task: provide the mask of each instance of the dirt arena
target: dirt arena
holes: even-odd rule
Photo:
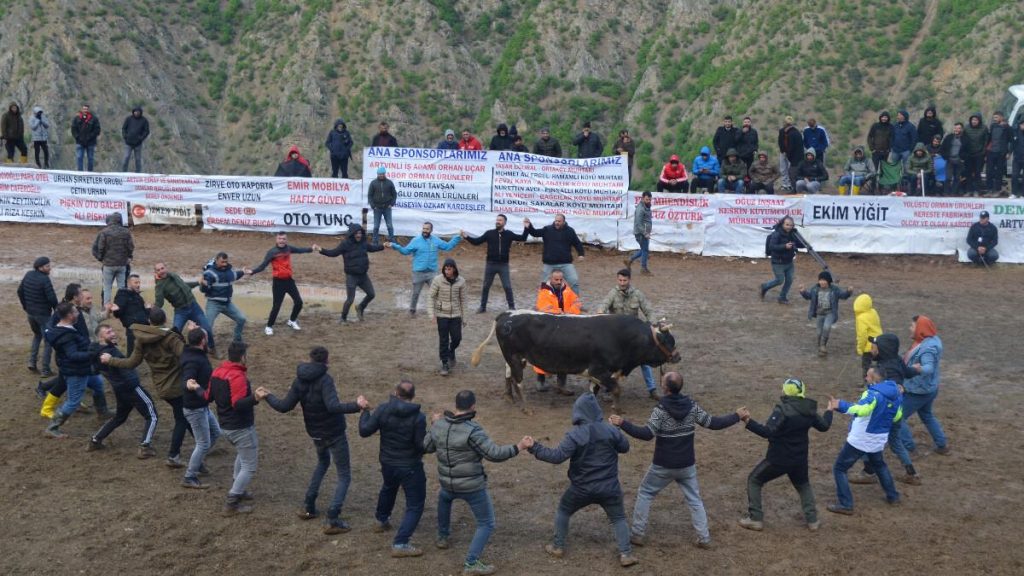
[[[1022,351],[1019,317],[1024,267],[999,265],[990,271],[957,264],[951,257],[830,257],[841,283],[871,293],[886,329],[898,333],[906,349],[910,316],[925,313],[937,323],[946,348],[937,412],[949,436],[952,456],[933,455],[921,422],[912,420],[919,447],[915,458],[923,486],[899,485],[904,505],[889,508],[878,486],[854,486],[857,516],[840,518],[823,510],[835,496],[830,467],[844,440],[848,418],[839,415],[831,432],[812,433],[811,472],[823,528],[813,535],[802,526],[796,492],[782,478],[765,488],[766,531],[753,534],[735,523],[746,512],[745,477],[764,454],[767,442],[737,426],[721,431],[697,431],[698,472],[715,546],[709,551],[695,549],[689,515],[678,490],[666,489],[653,504],[647,547],[635,549],[641,564],[624,572],[635,574],[917,574],[1024,574],[1024,553],[1020,548],[1024,462],[1020,420]],[[83,280],[98,293],[99,268],[88,252],[97,229],[1,224],[6,251],[0,255],[5,297],[0,305],[3,390],[0,513],[0,574],[457,574],[472,534],[472,517],[464,504],[455,504],[451,550],[435,550],[436,459],[427,455],[428,505],[413,542],[426,552],[421,558],[396,560],[388,555],[392,535],[371,532],[378,485],[377,438],[359,439],[354,415],[348,418],[354,478],[342,516],[354,526],[350,534],[324,536],[319,521],[304,522],[295,517],[316,458],[298,410],[285,416],[259,405],[255,422],[261,441],[260,466],[252,486],[257,498],[252,515],[224,519],[219,512],[231,480],[232,449],[224,442],[211,454],[208,492],[180,488],[181,471],[165,468],[162,459],[136,460],[135,447],[141,420],[136,414],[108,440],[109,451],[86,453],[87,439],[100,426],[93,415],[78,414],[67,423],[67,440],[44,438],[33,376],[25,368],[30,331],[15,296],[16,283],[37,255],[51,256],[57,293],[70,281]],[[296,277],[311,301],[301,316],[302,332],[293,332],[280,321],[273,338],[261,333],[269,303],[269,271],[240,284],[251,320],[246,332],[252,383],[283,394],[311,345],[322,344],[331,349],[331,369],[344,401],[363,393],[375,404],[384,400],[401,375],[412,377],[425,413],[451,408],[455,392],[466,387],[478,392],[478,420],[499,443],[512,443],[528,433],[546,444],[557,443],[569,425],[572,399],[527,388],[532,417],[501,400],[503,363],[495,345],[478,368],[467,367],[470,352],[487,334],[493,314],[469,316],[457,369],[447,379],[437,375],[436,329],[425,314],[407,317],[410,260],[391,250],[371,255],[371,273],[378,295],[361,324],[339,327],[341,260],[303,254],[294,258]],[[853,399],[859,392],[859,360],[854,354],[852,300],[843,303],[826,360],[815,356],[814,330],[798,295],[788,307],[757,300],[756,285],[770,276],[768,262],[654,254],[650,265],[655,275],[633,280],[674,325],[687,389],[710,413],[723,414],[745,404],[761,422],[769,415],[785,376],[801,377],[821,404],[832,394]],[[503,574],[618,574],[612,534],[599,507],[574,516],[564,560],[549,559],[541,549],[552,533],[555,504],[567,483],[567,464],[555,467],[524,454],[511,461],[487,466],[498,526],[483,557]],[[178,229],[136,228],[136,266],[151,287],[151,265],[159,259],[190,280],[218,249],[229,252],[236,267],[256,265],[274,240],[265,234],[208,234]],[[584,302],[593,310],[614,283],[622,254],[592,250],[578,266]],[[513,248],[513,277],[519,306],[532,304],[540,271],[539,246]],[[628,513],[654,444],[631,440],[631,451],[619,460]],[[485,250],[464,244],[453,250],[475,304],[480,288]],[[629,377],[622,404],[626,417],[643,423],[652,408],[637,372]],[[172,421],[167,404],[158,402],[161,419],[154,447],[164,455]],[[800,257],[796,284],[812,284],[818,272],[810,258]],[[333,246],[338,238],[292,235],[292,244]],[[499,285],[491,293],[492,312],[505,309]],[[330,472],[319,502],[324,509],[335,480]],[[226,343],[231,325],[223,318],[215,331]]]

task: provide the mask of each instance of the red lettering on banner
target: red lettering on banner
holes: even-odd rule
[[[310,190],[310,183],[306,181],[298,180],[289,180],[287,183],[287,190]]]

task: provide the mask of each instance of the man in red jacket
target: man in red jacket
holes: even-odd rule
[[[474,136],[471,133],[467,128],[462,131],[462,137],[458,144],[459,150],[483,150],[482,143]]]
[[[277,233],[275,246],[267,252],[263,261],[254,269],[244,271],[251,275],[263,271],[269,264],[272,268],[272,306],[265,330],[267,336],[273,335],[273,326],[276,320],[285,295],[290,296],[293,302],[293,307],[287,325],[294,330],[302,330],[297,321],[303,302],[293,277],[291,262],[291,255],[295,253],[300,254],[320,251],[320,247],[314,243],[310,248],[293,247],[289,245],[286,232],[282,231]]]

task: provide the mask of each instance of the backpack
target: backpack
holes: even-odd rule
[[[768,257],[772,256],[771,249],[771,240],[776,230],[773,228],[772,230],[766,238],[765,243],[765,256]]]

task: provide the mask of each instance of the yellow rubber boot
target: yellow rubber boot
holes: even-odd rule
[[[848,191],[848,186],[843,185],[839,185],[841,186],[838,186],[838,195],[843,196],[847,195]]]
[[[12,159],[10,158],[5,158],[4,161],[5,164],[10,164],[12,163]]]
[[[24,155],[20,156],[20,163],[23,164],[27,164],[28,162],[28,157]]]
[[[48,392],[40,410],[40,416],[46,419],[52,419],[56,411],[56,409],[60,401],[59,397],[49,393]]]
[[[854,185],[853,187],[852,185],[852,195],[859,195],[861,187],[861,186]]]

